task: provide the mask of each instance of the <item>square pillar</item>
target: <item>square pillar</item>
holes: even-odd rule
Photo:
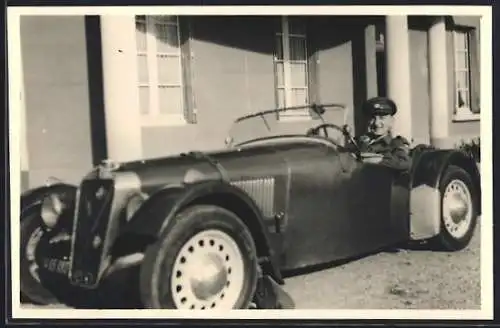
[[[444,17],[438,17],[429,30],[429,66],[431,106],[430,111],[430,133],[431,141],[440,138],[446,138],[448,135],[448,112],[449,108],[448,91],[447,50],[446,30]]]
[[[102,49],[105,119],[108,158],[115,161],[128,161],[142,159],[142,142],[140,114],[139,109],[138,76],[135,34],[135,15],[118,16],[114,15],[100,15]]]
[[[371,25],[366,26],[364,30],[365,48],[366,74],[367,95],[366,99],[378,96],[377,66],[377,40],[376,29],[375,25],[371,24]]]
[[[407,15],[397,15],[395,16],[386,16],[386,29],[385,46],[386,60],[387,96],[395,102],[398,108],[398,112],[395,116],[393,131],[394,135],[400,135],[411,141],[412,137],[411,96],[410,53],[408,23]]]
[[[20,80],[20,88],[19,92],[20,108],[20,160],[21,172],[28,172],[29,168],[28,138],[27,137],[27,120],[25,99],[25,95],[24,72],[23,68],[22,55],[19,61],[20,61],[20,74],[19,72]]]
[[[20,102],[20,153],[20,159],[21,181],[21,192],[29,188],[29,155],[28,148],[27,125],[27,119],[25,102],[24,87],[24,76],[22,66],[22,59],[20,59],[21,63],[21,70],[20,74],[21,80],[21,89],[19,94]]]
[[[20,179],[20,191],[23,192],[29,188],[29,155],[27,119],[25,96],[25,79],[22,46],[21,21],[21,17],[13,15],[9,19],[7,32],[9,37],[8,54],[10,58],[17,58],[17,61],[12,60],[9,70],[9,92],[10,102],[9,113],[10,127],[13,131],[9,131],[11,167],[15,167],[18,163],[19,159]],[[14,128],[18,126],[14,123],[16,119],[20,119],[17,134]]]

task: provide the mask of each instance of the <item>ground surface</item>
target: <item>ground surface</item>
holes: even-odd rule
[[[480,309],[481,302],[480,249],[479,224],[476,233],[469,247],[461,252],[453,253],[440,253],[425,251],[401,251],[397,253],[382,252],[341,266],[323,271],[291,278],[286,280],[286,289],[291,295],[296,303],[297,308],[306,309]]]
[[[461,252],[453,253],[440,253],[425,251],[401,251],[396,253],[382,252],[339,266],[321,271],[287,278],[285,288],[295,301],[298,309],[480,309],[480,239],[479,226],[469,247]],[[40,308],[26,303],[23,307],[32,308]],[[65,308],[61,305],[54,305],[49,308]]]

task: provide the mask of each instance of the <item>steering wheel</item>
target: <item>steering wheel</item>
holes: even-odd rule
[[[320,130],[323,130],[325,137],[329,138],[328,132],[328,128],[331,128],[340,131],[344,136],[348,138],[355,148],[354,152],[357,157],[360,153],[360,149],[358,144],[354,138],[351,133],[351,131],[348,125],[345,125],[341,127],[334,124],[328,123],[324,123],[319,125],[308,130],[307,135],[308,136],[318,136]]]
[[[334,124],[328,123],[324,123],[319,125],[308,130],[307,135],[308,136],[318,136],[321,129],[323,130],[325,137],[329,138],[328,132],[328,128],[334,129],[339,131],[344,135],[348,134],[348,130],[347,132],[345,125],[344,127],[340,127]]]

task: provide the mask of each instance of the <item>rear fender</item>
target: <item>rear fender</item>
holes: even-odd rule
[[[431,238],[439,234],[441,227],[441,195],[439,191],[439,184],[444,173],[448,166],[453,165],[460,167],[466,171],[471,176],[474,186],[474,200],[479,209],[481,208],[481,197],[480,174],[475,161],[468,157],[460,151],[452,150],[437,150],[423,153],[415,164],[411,181],[410,208],[410,238],[413,240],[421,240]]]
[[[259,209],[251,198],[239,189],[221,181],[210,181],[191,184],[170,186],[155,193],[140,207],[123,229],[115,245],[117,249],[134,238],[139,238],[144,246],[156,240],[171,227],[177,214],[187,207],[196,204],[210,204],[224,207],[238,215],[248,227],[255,241],[259,258],[263,259],[263,271],[270,275],[279,283],[283,283],[274,248],[272,247],[270,237]]]

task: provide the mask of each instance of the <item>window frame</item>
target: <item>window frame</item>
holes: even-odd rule
[[[183,31],[190,26],[187,24],[181,24],[182,20],[181,16],[171,15],[175,19],[175,23],[169,22],[162,22],[162,25],[176,25],[178,46],[177,51],[161,53],[157,51],[158,43],[156,33],[155,18],[159,15],[137,15],[134,17],[135,25],[135,52],[136,60],[141,56],[146,56],[147,70],[147,74],[148,78],[147,82],[140,82],[140,68],[138,64],[137,69],[137,85],[136,89],[139,94],[140,87],[148,87],[149,91],[149,109],[147,114],[140,112],[141,126],[145,127],[164,126],[177,126],[197,123],[193,117],[196,109],[189,103],[189,99],[192,95],[191,75],[190,66],[190,60],[192,56],[189,45],[187,48],[183,46],[183,41],[190,42],[189,31]],[[159,69],[158,60],[160,56],[173,57],[178,57],[179,83],[159,83]],[[178,87],[180,90],[180,109],[178,113],[160,113],[160,100],[159,96],[161,87]],[[146,50],[139,50],[137,36],[137,23],[141,21],[146,25]],[[187,40],[183,40],[183,33],[187,33]],[[140,94],[139,97],[139,106],[138,110],[141,111]]]
[[[473,85],[475,84],[474,80],[479,78],[479,62],[475,63],[473,61],[478,61],[478,49],[476,29],[468,26],[454,25],[451,30],[452,36],[452,59],[453,63],[452,67],[453,77],[453,115],[452,119],[454,122],[475,121],[480,120],[480,104],[475,105],[474,103],[480,95],[479,85]],[[466,72],[468,83],[467,87],[468,99],[468,106],[462,107],[458,107],[458,93],[459,89],[457,87],[457,72]],[[467,66],[465,69],[458,67],[458,50],[466,52]],[[457,41],[458,33],[464,34],[466,39],[466,45],[465,49],[457,49]],[[479,113],[474,113],[473,110],[474,106],[478,106]]]
[[[275,49],[273,59],[275,84],[274,82],[276,107],[280,107],[279,90],[284,90],[285,100],[284,107],[294,107],[288,105],[292,102],[293,90],[299,89],[306,90],[306,94],[307,100],[305,106],[311,103],[310,56],[309,43],[307,29],[307,23],[304,33],[290,33],[290,22],[288,16],[280,16],[279,21],[280,29],[274,31],[274,43]],[[305,65],[305,87],[293,86],[291,82],[291,64],[298,63]],[[291,60],[290,57],[291,52],[290,41],[292,37],[304,38],[304,60]],[[301,121],[314,119],[308,110],[301,113],[295,111],[292,113],[283,112],[278,115],[277,119],[281,121]],[[278,75],[277,64],[280,63],[283,65],[283,85],[278,84]],[[278,59],[276,48],[276,40],[279,36],[282,50],[282,59]]]

